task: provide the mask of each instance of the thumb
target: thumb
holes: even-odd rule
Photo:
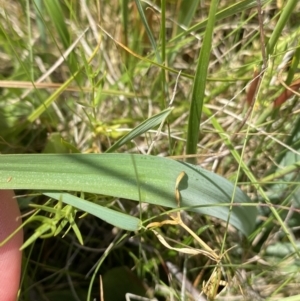
[[[0,300],[11,301],[16,301],[20,278],[22,253],[19,250],[23,242],[23,232],[21,229],[17,234],[12,237],[7,243],[0,247]],[[13,190],[0,190],[0,243],[16,229],[21,223],[20,213],[17,201],[14,197],[14,193]]]

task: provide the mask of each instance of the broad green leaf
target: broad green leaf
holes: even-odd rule
[[[172,208],[177,208],[174,194],[176,180],[180,172],[184,171],[186,175],[180,186],[180,190],[182,198],[181,206],[188,210],[217,217],[223,220],[227,220],[229,208],[224,206],[218,208],[217,204],[228,203],[232,200],[236,203],[250,203],[249,198],[239,188],[235,188],[233,184],[220,176],[201,168],[187,163],[179,162],[166,158],[141,155],[119,154],[73,154],[49,155],[39,154],[37,155],[0,155],[0,189],[9,189],[60,190],[89,192],[135,200]],[[230,223],[245,234],[249,234],[254,227],[257,211],[254,207],[233,206],[230,219]]]

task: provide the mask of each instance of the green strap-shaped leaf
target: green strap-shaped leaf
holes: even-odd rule
[[[210,8],[209,13],[208,20],[204,36],[202,45],[199,56],[197,65],[196,72],[193,84],[193,88],[191,102],[189,113],[188,128],[186,148],[186,154],[197,154],[197,144],[199,140],[200,124],[204,102],[205,91],[210,57],[215,20],[219,0],[212,0],[210,4]],[[195,163],[197,159],[194,158],[190,158],[189,161]]]
[[[141,221],[137,218],[100,205],[90,202],[67,193],[63,193],[47,192],[45,195],[62,202],[70,205],[84,211],[97,217],[107,222],[108,223],[128,231],[134,231],[138,230],[141,225]]]
[[[109,153],[113,152],[119,148],[123,145],[135,138],[138,137],[147,132],[154,127],[157,126],[165,120],[168,115],[169,115],[173,108],[169,108],[153,116],[144,121],[131,131],[120,139],[105,152]]]
[[[179,186],[182,198],[181,206],[192,211],[217,217],[223,220],[228,220],[229,207],[215,205],[222,203],[229,203],[232,199],[236,203],[250,203],[249,198],[239,188],[235,189],[233,184],[220,176],[194,165],[175,161],[167,158],[141,155],[119,154],[59,154],[49,155],[39,154],[37,155],[0,155],[0,189],[19,189],[80,191],[107,195],[140,201],[167,207],[176,208],[177,204],[175,198],[175,183],[180,172],[184,171],[187,175]],[[256,207],[233,206],[229,223],[247,235],[253,229],[257,213]]]

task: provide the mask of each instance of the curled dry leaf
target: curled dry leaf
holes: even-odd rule
[[[276,98],[273,104],[275,109],[276,108],[279,107],[294,94],[295,94],[295,90],[296,92],[300,87],[300,79],[299,79],[295,81],[289,86],[289,89],[285,89],[280,96]]]
[[[227,283],[221,280],[221,274],[222,276],[221,267],[221,263],[222,257],[228,250],[222,255],[219,255],[213,250],[194,232],[181,220],[180,210],[176,211],[169,215],[171,219],[165,220],[161,222],[153,222],[147,225],[146,228],[151,230],[156,236],[162,245],[169,249],[186,254],[192,255],[196,255],[201,254],[216,262],[216,265],[212,274],[207,283],[203,283],[203,292],[207,296],[209,300],[214,300],[218,293],[219,286],[227,286]],[[184,229],[198,242],[201,247],[201,249],[186,247],[179,248],[173,247],[168,243],[164,237],[152,228],[157,228],[164,225],[179,225]],[[179,210],[180,209],[181,196],[179,186],[182,179],[186,176],[185,172],[181,171],[176,180],[175,187],[175,199]]]
[[[170,246],[163,236],[159,234],[156,230],[152,229],[151,230],[157,237],[162,244],[163,245],[167,248],[171,250],[174,250],[181,253],[192,255],[196,255],[200,254],[204,255],[213,260],[216,260],[214,256],[213,256],[208,252],[204,250],[192,248],[182,247],[184,248],[178,248]]]

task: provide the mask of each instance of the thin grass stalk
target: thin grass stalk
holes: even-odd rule
[[[121,1],[121,11],[122,15],[123,33],[123,40],[126,47],[129,47],[128,40],[129,42],[128,35],[129,16],[128,1],[129,0],[125,0]],[[127,52],[124,52],[125,64],[128,68],[129,61],[129,57]]]
[[[160,31],[161,49],[161,56],[162,64],[166,65],[167,64],[166,59],[166,0],[161,0],[161,27]],[[161,83],[163,94],[164,104],[162,105],[167,106],[168,104],[167,105],[168,97],[168,88],[166,84],[166,73],[165,69],[161,69],[161,77],[162,83]]]
[[[265,192],[259,184],[259,182],[251,171],[242,159],[243,157],[243,151],[241,156],[233,146],[228,136],[225,132],[223,128],[220,124],[207,108],[205,108],[207,116],[212,116],[211,119],[212,124],[217,131],[224,143],[228,148],[236,161],[239,165],[239,171],[241,168],[254,186],[258,192],[263,198],[266,203],[270,205],[270,209],[273,215],[282,228],[284,233],[287,237],[294,249],[296,254],[300,257],[300,252],[297,247],[294,238],[290,235],[289,230],[277,211],[274,207],[271,207],[271,202],[269,198]],[[249,238],[250,240],[257,236],[261,229],[251,234]],[[247,138],[249,134],[249,127],[247,131],[243,149],[245,149],[245,145],[247,141]]]
[[[87,295],[87,301],[93,300],[91,299],[93,286],[95,282],[97,274],[98,276],[99,274],[99,270],[105,260],[110,253],[112,249],[114,246],[118,246],[128,235],[128,233],[126,233],[121,236],[122,237],[116,236],[114,240],[107,248],[96,264],[93,274],[92,274],[88,290]]]
[[[35,121],[56,99],[73,81],[74,80],[76,80],[77,75],[80,74],[81,70],[84,68],[84,64],[77,69],[79,70],[75,72],[75,74],[71,76],[68,80],[63,83],[59,89],[58,89],[48,98],[36,109],[28,116],[26,121],[31,123]],[[98,44],[94,50],[91,56],[88,60],[89,64],[93,59],[97,53],[98,49],[99,51],[100,44]]]
[[[166,0],[161,0],[161,28],[160,32],[161,46],[161,53],[162,63],[165,63],[166,55]],[[162,69],[164,75],[164,69]]]
[[[30,5],[29,0],[27,0],[26,3],[26,16],[27,26],[28,38],[31,42],[32,38],[31,31],[32,31],[31,27],[30,10]],[[30,43],[28,43],[28,47],[30,64],[30,79],[33,83],[34,81],[34,70],[33,65],[34,67],[33,58],[33,53],[32,44]]]
[[[273,166],[272,167],[264,178],[259,181],[264,182],[270,182],[278,178],[282,177],[286,174],[298,169],[299,167],[297,163],[291,166],[286,167],[282,168],[284,169],[278,170],[278,166],[286,154],[289,150],[285,148],[284,150],[279,153],[275,161],[278,163]],[[285,144],[289,145],[295,149],[299,149],[299,142],[294,144],[293,143],[296,135],[298,134],[300,126],[300,118],[299,116],[295,122],[295,125],[291,132],[291,133],[287,138]]]
[[[168,65],[166,54],[166,0],[161,0],[161,28],[160,32],[161,48],[161,55],[162,63],[164,66]],[[166,107],[170,101],[170,97],[168,97],[168,87],[166,82],[168,75],[165,69],[163,68],[161,69],[162,87],[164,104],[161,104],[161,107]],[[170,126],[167,117],[166,124],[168,133],[169,151],[170,155],[172,152],[172,147],[170,133]]]

